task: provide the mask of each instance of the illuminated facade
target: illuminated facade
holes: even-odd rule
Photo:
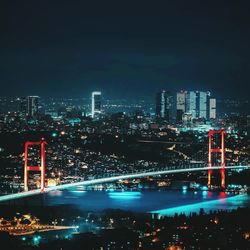
[[[38,103],[39,97],[37,96],[28,96],[27,99],[27,115],[28,117],[32,117],[32,118],[37,116],[38,112]]]
[[[179,91],[178,93],[177,91],[176,102],[176,120],[179,121],[177,122],[182,121],[183,114],[186,112],[186,100],[187,92],[185,91]]]
[[[192,119],[196,118],[197,116],[197,92],[193,91],[189,91],[187,94],[186,103],[186,113],[188,113],[192,115]]]
[[[192,119],[196,119],[200,118],[207,119],[213,118],[209,116],[211,115],[210,114],[211,104],[214,105],[215,100],[214,98],[210,99],[210,92],[198,91],[190,91],[185,94],[186,99],[185,100],[185,112],[192,115]],[[213,112],[215,112],[215,108],[213,105]],[[177,105],[177,111],[179,107],[180,110],[180,106]],[[178,105],[178,96],[177,98],[177,103]],[[211,103],[210,100],[213,100]],[[214,118],[214,113],[213,116]]]
[[[170,92],[164,90],[158,93],[157,92],[156,99],[156,117],[162,119],[163,119],[169,122],[171,119],[172,99],[173,101],[172,95],[171,97]]]
[[[211,98],[209,101],[209,119],[215,119],[216,117],[216,100],[215,98]]]
[[[102,106],[101,101],[101,92],[97,91],[93,92],[92,91],[91,106],[91,115],[93,119],[94,117],[95,119],[96,115],[101,114],[101,110]]]
[[[209,98],[210,94],[209,92],[205,92],[201,91],[202,92],[197,92],[197,96],[198,96],[197,100],[198,100],[197,114],[198,118],[203,118],[207,119],[208,117],[208,99],[209,101],[208,96]]]
[[[27,115],[27,98],[23,97],[21,98],[20,99],[19,106],[19,110],[21,117],[25,118]]]

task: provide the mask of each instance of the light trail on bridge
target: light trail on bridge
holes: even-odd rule
[[[192,144],[199,145],[206,145],[206,143],[189,142],[173,141],[168,141],[152,140],[137,140],[137,142],[142,143],[149,143],[158,144],[156,143],[163,144],[173,144],[182,145],[187,144],[194,145]]]
[[[221,169],[221,166],[215,166],[211,167],[197,167],[193,168],[171,169],[166,170],[136,173],[128,174],[124,175],[116,176],[101,178],[93,180],[87,180],[79,182],[72,183],[59,185],[57,186],[45,188],[44,192],[43,192],[39,189],[19,193],[0,196],[0,202],[23,198],[48,192],[58,190],[62,190],[82,185],[88,186],[98,184],[110,182],[117,181],[125,179],[129,179],[140,178],[148,176],[153,176],[167,174],[172,174],[183,173],[199,171],[216,170]],[[226,166],[225,169],[245,169],[250,168],[250,165],[247,165],[243,166]]]

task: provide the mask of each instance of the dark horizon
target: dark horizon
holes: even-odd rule
[[[229,99],[249,100],[249,75],[250,35],[248,31],[250,23],[249,9],[244,1],[226,1],[214,2],[208,1],[200,3],[193,1],[166,1],[162,4],[151,5],[136,3],[105,2],[85,3],[78,1],[71,2],[67,1],[28,1],[24,2],[14,1],[2,1],[1,8],[1,38],[0,42],[1,64],[0,83],[2,96],[15,96],[38,95],[44,97],[87,97],[91,91],[100,90],[107,96],[111,97],[133,99],[152,99],[159,90],[164,89],[174,92],[180,90],[199,90],[210,91],[218,99]]]

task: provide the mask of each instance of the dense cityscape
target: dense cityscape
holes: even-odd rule
[[[209,92],[181,91],[174,94],[164,91],[155,94],[155,102],[147,103],[143,101],[133,104],[123,100],[117,101],[105,100],[100,91],[94,91],[88,98],[78,99],[43,99],[35,96],[8,98],[1,98],[1,164],[5,166],[1,171],[1,194],[4,195],[22,192],[24,188],[24,144],[26,140],[37,141],[46,138],[46,187],[53,187],[60,185],[113,176],[118,176],[135,173],[162,171],[169,168],[178,170],[187,167],[206,167],[208,158],[208,130],[224,128],[226,132],[226,166],[243,166],[249,164],[249,141],[250,117],[239,106],[248,105],[248,102],[232,105],[233,101],[216,102]],[[72,241],[76,245],[83,240],[92,249],[190,249],[198,249],[203,243],[212,248],[214,243],[205,242],[208,236],[212,239],[225,227],[223,234],[230,234],[225,223],[225,217],[235,218],[235,213],[247,213],[248,210],[238,210],[232,213],[219,211],[215,209],[210,210],[190,211],[185,215],[182,211],[174,213],[174,219],[156,212],[150,216],[132,212],[129,207],[123,211],[118,206],[115,210],[86,211],[65,207],[66,213],[56,212],[56,204],[45,209],[54,215],[48,219],[38,205],[48,201],[35,201],[27,206],[28,198],[14,201],[19,205],[12,208],[6,215],[10,221],[2,219],[0,231],[11,235],[16,248],[37,247],[48,248],[50,243],[58,249]],[[225,190],[221,189],[219,173],[215,172],[212,178],[213,185],[207,189],[207,171],[153,176],[146,176],[142,178],[124,179],[118,181],[78,187],[75,192],[109,192],[110,198],[121,199],[137,199],[141,193],[159,191],[205,193],[209,196],[214,192],[219,192],[219,199],[226,197],[222,193],[243,195],[247,195],[250,184],[249,178],[250,172],[242,169],[238,171],[228,169],[226,180],[228,184]],[[249,246],[249,226],[230,229],[239,231],[238,235],[232,242]],[[29,150],[29,166],[41,165],[39,147],[32,146]],[[30,172],[28,188],[32,190],[41,188],[40,172]],[[216,110],[223,104],[232,110],[225,114]],[[215,247],[222,247],[231,245],[230,238]],[[20,213],[20,208],[24,214],[22,220],[18,221],[15,213]],[[42,217],[42,224],[38,224],[38,219],[27,220],[32,216]],[[215,156],[213,165],[221,165]],[[3,203],[2,208],[4,212],[9,205]],[[197,237],[187,241],[189,234]],[[220,137],[213,141],[220,145]],[[43,235],[45,231],[50,231],[50,236]],[[193,110],[189,110],[192,103]],[[127,235],[120,239],[120,235]]]
[[[0,79],[0,248],[20,250],[78,250],[250,250],[250,153],[249,46],[249,6],[243,1],[191,1],[138,2],[78,1],[74,0],[10,1],[3,0],[1,4]]]

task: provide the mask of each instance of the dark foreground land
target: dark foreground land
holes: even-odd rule
[[[65,237],[65,235],[58,236],[55,232],[53,237],[48,237],[42,233],[38,233],[28,236],[12,236],[5,232],[0,232],[0,249],[14,249],[19,250],[30,249],[34,250],[51,249],[56,250],[99,249],[143,249],[147,250],[174,249],[220,249],[231,250],[240,249],[245,250],[250,248],[250,208],[240,208],[230,212],[220,211],[207,214],[201,209],[199,214],[193,213],[188,216],[182,215],[176,215],[173,217],[164,217],[160,218],[156,215],[146,214],[137,214],[130,212],[115,210],[106,210],[101,213],[81,212],[67,206],[63,207],[33,207],[33,208],[22,206],[16,207],[12,207],[1,205],[1,216],[9,220],[15,216],[15,213],[24,214],[31,213],[40,219],[40,223],[50,223],[56,220],[58,224],[71,225],[73,224],[79,226],[78,232]]]

